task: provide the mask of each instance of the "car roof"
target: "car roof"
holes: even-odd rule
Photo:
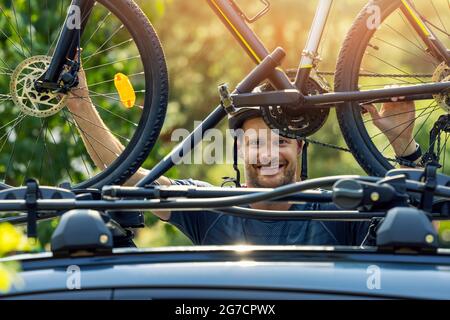
[[[13,256],[0,261],[20,261],[22,265],[21,284],[13,288],[9,296],[28,294],[40,292],[60,292],[67,291],[68,266],[77,266],[81,273],[81,285],[84,290],[105,289],[154,288],[194,288],[239,289],[314,292],[322,292],[330,294],[344,294],[352,296],[405,298],[450,298],[450,250],[441,250],[436,254],[431,255],[379,253],[374,249],[366,249],[343,247],[301,247],[293,246],[271,247],[221,246],[219,247],[185,247],[150,249],[116,249],[113,254],[102,256],[53,258],[51,253],[47,253]],[[368,270],[378,269],[381,275],[381,289],[373,290],[367,286]]]

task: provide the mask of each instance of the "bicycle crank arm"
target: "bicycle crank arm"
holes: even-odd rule
[[[427,84],[392,88],[379,89],[367,91],[360,91],[340,92],[323,94],[311,96],[305,96],[302,107],[309,107],[326,104],[338,104],[351,101],[366,101],[381,99],[388,101],[395,97],[407,97],[413,95],[413,96],[438,94],[450,89],[450,82],[443,82],[431,84]],[[423,98],[427,96],[422,96]]]

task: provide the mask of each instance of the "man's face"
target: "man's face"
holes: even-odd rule
[[[284,138],[271,131],[262,118],[255,118],[246,121],[243,125],[244,137],[244,159],[246,179],[246,183],[248,187],[263,188],[275,188],[284,185],[296,182],[298,166],[298,158],[301,152],[301,146],[296,140]]]

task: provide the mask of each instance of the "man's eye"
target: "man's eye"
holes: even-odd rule
[[[283,139],[280,139],[279,141],[279,145],[287,144],[288,143],[287,140]]]

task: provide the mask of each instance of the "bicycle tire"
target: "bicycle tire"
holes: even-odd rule
[[[376,0],[367,4],[358,15],[346,37],[343,44],[338,58],[335,77],[335,92],[358,91],[358,77],[365,52],[372,38],[377,30],[375,28],[369,29],[366,23],[373,13],[369,12],[369,6],[378,6],[380,9],[382,23],[400,7],[401,0]],[[344,137],[346,142],[354,157],[360,165],[368,174],[376,176],[384,176],[387,171],[395,168],[377,148],[372,141],[365,127],[361,114],[361,108],[358,103],[346,102],[337,107],[337,116],[341,131]]]
[[[131,142],[115,162],[93,180],[78,186],[79,188],[94,187],[100,187],[110,184],[122,184],[136,172],[144,162],[154,146],[159,136],[164,123],[167,110],[169,91],[169,87],[168,72],[165,57],[161,43],[155,30],[147,17],[135,2],[131,0],[103,0],[102,2],[107,8],[115,13],[126,24],[130,24],[128,28],[131,32],[135,32],[134,38],[139,49],[146,74],[146,83],[153,83],[152,94],[152,99],[145,99],[144,111],[138,128]]]

